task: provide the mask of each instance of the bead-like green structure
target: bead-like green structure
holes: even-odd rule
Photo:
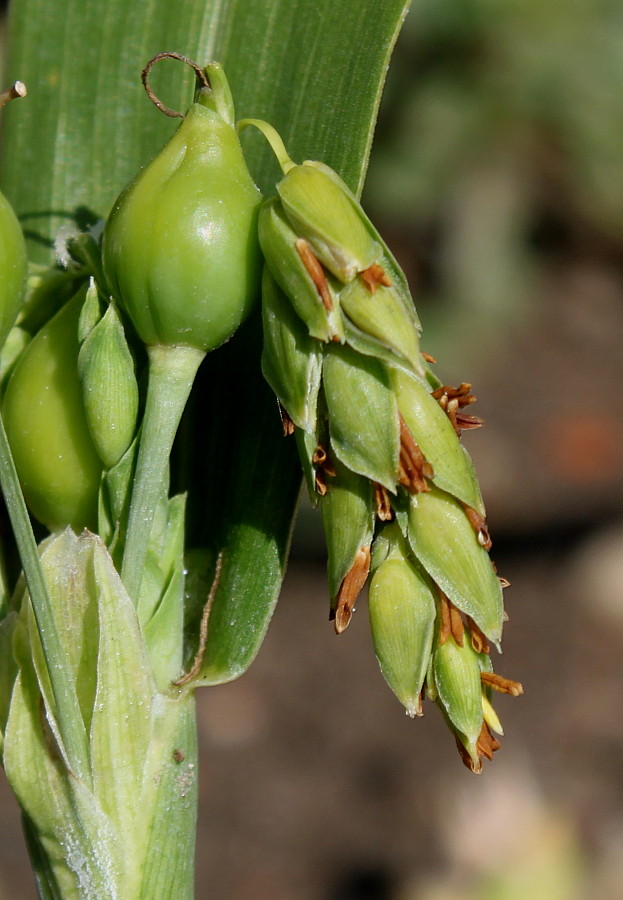
[[[126,310],[141,340],[148,345],[182,345],[209,352],[228,340],[249,313],[259,293],[261,262],[256,230],[261,197],[248,172],[233,124],[201,101],[210,99],[209,92],[191,107],[177,131],[156,158],[130,184],[116,202],[106,226],[103,250],[106,276],[116,298]]]
[[[257,226],[261,195],[248,172],[234,125],[233,99],[220,64],[211,62],[203,71],[202,79],[207,86],[201,89],[177,131],[150,165],[139,174],[118,199],[105,227],[103,247],[104,274],[116,300],[126,311],[140,339],[146,344],[149,365],[148,386],[124,544],[121,577],[129,594],[137,604],[155,511],[167,480],[168,461],[179,422],[199,365],[207,352],[212,351],[229,339],[247,316],[260,292],[261,262]]]
[[[69,525],[77,531],[87,528],[94,530],[97,522],[97,502],[102,466],[90,435],[85,415],[77,367],[78,351],[78,320],[85,293],[80,290],[37,334],[21,356],[9,380],[3,404],[3,417],[9,442],[26,501],[31,513],[51,531],[57,531]]]
[[[23,299],[26,274],[27,260],[26,250],[22,230],[13,210],[4,195],[0,194],[0,350],[4,344],[7,336],[14,324]]]

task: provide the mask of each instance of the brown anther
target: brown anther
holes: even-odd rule
[[[433,397],[437,400],[441,402],[442,399],[445,395],[446,399],[448,396],[448,392],[453,389],[446,385],[442,385],[438,388],[434,389],[431,393]]]
[[[476,401],[477,398],[471,393],[472,383],[462,383],[456,388],[449,388],[449,396],[452,397],[456,396],[459,400],[459,405],[462,407],[470,404]]]
[[[321,469],[315,473],[315,489],[319,496],[324,497],[326,494],[328,489],[324,473]]]
[[[489,551],[492,546],[492,542],[488,530],[485,517],[479,512],[466,504],[463,504],[463,508],[470,523],[477,536],[478,542],[485,550]]]
[[[479,757],[476,762],[474,761],[456,734],[455,737],[456,745],[463,764],[475,774],[482,774],[482,763]]]
[[[457,387],[443,385],[433,391],[432,396],[439,401],[444,395],[451,399],[458,399],[458,406],[462,408],[475,402],[477,398],[471,394],[471,383],[462,383]]]
[[[462,383],[456,388],[444,385],[432,391],[432,396],[436,399],[447,414],[457,434],[460,435],[461,431],[480,427],[484,420],[458,412],[460,409],[476,401],[476,397],[471,394],[471,383]]]
[[[283,432],[284,436],[291,436],[295,431],[295,427],[294,423],[287,412],[283,406],[279,402],[279,408],[281,419]]]
[[[311,462],[316,467],[315,472],[315,487],[320,496],[324,496],[327,492],[328,486],[327,479],[332,478],[336,476],[335,466],[331,461],[324,447],[319,444],[314,452]]]
[[[420,351],[422,356],[426,362],[427,362],[431,364],[435,364],[438,362],[437,361],[433,356],[429,354],[424,351]]]
[[[507,579],[505,577],[499,576],[499,580],[500,584],[503,589],[511,586],[511,582]]]
[[[327,312],[333,311],[334,307],[333,301],[322,265],[313,252],[310,245],[303,238],[299,238],[295,243],[296,249],[315,286]]]
[[[449,601],[448,601],[450,609],[450,627],[453,638],[458,646],[463,647],[464,639],[464,623],[460,611]]]
[[[495,673],[485,672],[481,672],[481,683],[490,687],[499,693],[508,694],[514,697],[520,696],[524,693],[522,684],[503,677]]]
[[[413,711],[412,716],[423,717],[424,713],[423,707],[424,693],[423,689],[419,694],[417,698],[415,703],[415,707]]]
[[[472,430],[481,427],[485,424],[484,419],[459,412],[455,413],[455,421],[453,423],[459,432],[463,430]]]
[[[403,417],[399,413],[400,431],[399,481],[411,493],[426,492],[431,490],[425,479],[432,479],[435,475],[432,467],[413,438]]]
[[[459,407],[459,402],[457,398],[447,399],[447,402],[445,406],[445,411],[456,433],[459,434],[460,432],[457,422],[457,414]]]
[[[488,760],[492,760],[494,752],[501,748],[501,744],[491,732],[487,723],[483,721],[483,723],[480,734],[477,741],[477,752]]]
[[[439,646],[442,646],[447,640],[451,633],[451,624],[449,600],[443,592],[439,591],[440,615]]]
[[[375,263],[360,273],[361,277],[371,294],[375,293],[380,284],[388,287],[392,285],[391,279],[380,264]]]
[[[320,444],[318,444],[313,454],[312,459],[312,464],[315,465],[324,466],[328,458],[325,448]]]
[[[394,517],[393,509],[392,508],[389,493],[384,486],[374,481],[374,497],[376,509],[376,514],[379,520],[385,522],[392,521]]]
[[[439,644],[443,646],[451,634],[458,646],[462,647],[464,643],[464,632],[465,628],[462,616],[460,612],[442,591],[438,590],[439,601],[440,605],[440,621]]]
[[[471,617],[467,616],[467,624],[470,634],[470,639],[473,650],[477,653],[482,653],[489,654],[490,650],[490,646],[486,637],[478,626]]]
[[[357,598],[364,586],[368,576],[370,567],[370,546],[364,546],[358,551],[352,566],[345,576],[340,586],[336,599],[334,625],[336,633],[341,634],[349,625]]]

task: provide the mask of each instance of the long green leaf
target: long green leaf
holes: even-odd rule
[[[336,169],[355,190],[360,191],[388,58],[408,3],[403,0],[258,0],[177,0],[54,0],[15,0],[10,4],[7,79],[19,78],[29,86],[29,101],[7,108],[0,184],[39,246],[32,252],[40,260],[50,259],[45,247],[62,224],[106,215],[120,190],[152,156],[176,126],[148,103],[138,79],[146,60],[162,50],[175,49],[203,63],[217,58],[225,67],[236,102],[238,118],[251,115],[268,119],[281,131],[293,158],[320,158]],[[154,85],[169,105],[184,110],[191,101],[193,74],[171,60],[154,69]],[[278,173],[270,153],[258,136],[249,139],[255,159],[254,172],[263,190],[269,189]]]
[[[7,80],[19,78],[29,86],[29,100],[7,110],[0,181],[29,235],[32,260],[50,261],[52,242],[60,226],[77,222],[82,225],[106,215],[122,186],[147,162],[175,126],[146,101],[138,77],[143,63],[160,50],[175,49],[204,63],[213,58],[223,62],[236,100],[237,116],[265,117],[280,130],[294,159],[317,158],[333,166],[357,194],[361,190],[382,84],[393,44],[408,4],[407,0],[292,0],[177,0],[12,0],[9,19]],[[195,408],[202,410],[201,435],[190,442],[195,448],[186,464],[194,493],[203,486],[203,499],[191,498],[190,538],[224,554],[223,576],[210,618],[206,679],[213,682],[237,677],[253,659],[268,624],[283,575],[289,535],[300,476],[293,445],[281,437],[276,403],[264,387],[259,365],[259,331],[252,321],[244,334],[213,355],[206,368],[203,396],[196,392]],[[178,64],[166,62],[154,69],[153,86],[167,104],[183,110],[190,102],[192,76]],[[270,192],[279,171],[259,135],[244,136],[253,175],[264,191]],[[228,408],[228,422],[222,421],[223,406]]]

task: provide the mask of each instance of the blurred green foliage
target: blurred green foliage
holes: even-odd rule
[[[406,21],[389,78],[364,199],[374,218],[387,220],[384,228],[410,275],[418,303],[434,298],[436,308],[424,319],[425,333],[434,338],[437,326],[453,337],[469,316],[483,336],[503,322],[513,321],[530,300],[541,265],[554,256],[587,252],[611,254],[623,238],[623,5],[615,0],[416,0]],[[442,324],[450,306],[457,320]]]

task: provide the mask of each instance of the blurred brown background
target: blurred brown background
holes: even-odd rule
[[[447,384],[472,380],[487,427],[464,438],[481,476],[499,571],[512,581],[501,672],[524,683],[525,697],[496,702],[506,731],[502,749],[478,778],[464,769],[437,710],[429,706],[424,720],[410,721],[382,680],[373,655],[364,602],[348,631],[338,639],[329,627],[320,519],[303,505],[286,585],[268,637],[254,666],[240,681],[200,693],[201,787],[197,900],[576,900],[623,897],[623,503],[623,399],[623,4],[610,0],[416,0],[396,49],[370,166],[364,203],[407,271],[424,328],[423,347],[438,359],[437,371]],[[4,781],[0,785],[0,899],[31,900],[35,897],[14,804]]]

